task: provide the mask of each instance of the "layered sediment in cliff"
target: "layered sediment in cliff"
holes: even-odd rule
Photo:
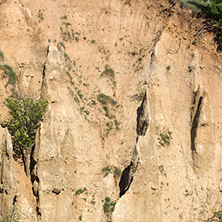
[[[42,97],[50,102],[49,108],[36,133],[36,140],[30,156],[30,178],[25,176],[22,161],[13,157],[13,153],[10,137],[6,129],[1,129],[0,134],[2,138],[0,153],[1,162],[0,185],[0,214],[5,215],[12,206],[20,206],[23,221],[113,221],[117,222],[134,221],[200,221],[209,217],[211,210],[221,204],[221,148],[222,129],[221,105],[222,86],[221,75],[222,69],[220,55],[210,33],[201,30],[203,20],[187,9],[183,9],[176,3],[165,1],[128,1],[112,0],[108,2],[90,0],[86,1],[27,1],[0,1],[0,47],[4,55],[0,59],[1,64],[11,66],[17,75],[16,85],[8,84],[8,78],[3,65],[0,70],[2,84],[0,102],[14,91],[35,98]],[[6,115],[5,107],[1,106],[2,122]]]

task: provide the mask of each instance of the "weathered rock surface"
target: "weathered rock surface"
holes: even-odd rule
[[[24,174],[22,165],[13,160],[13,153],[9,135],[5,129],[0,129],[1,142],[0,147],[0,214],[4,214],[15,204],[21,208],[21,214],[24,221],[54,222],[69,221],[96,221],[133,222],[202,221],[211,215],[211,209],[219,207],[222,202],[221,166],[222,155],[220,151],[222,144],[222,105],[221,54],[213,43],[213,37],[209,32],[198,33],[203,21],[187,9],[182,9],[175,3],[161,0],[148,2],[137,0],[126,1],[112,0],[107,2],[90,0],[82,1],[32,1],[28,0],[16,1],[0,1],[0,48],[4,54],[0,61],[0,65],[8,64],[17,74],[17,84],[5,86],[8,80],[5,70],[1,67],[0,103],[15,90],[21,94],[37,98],[41,97],[49,100],[50,106],[36,134],[36,142],[31,155],[31,175],[28,179]],[[104,209],[111,206],[116,201],[114,212]],[[2,121],[5,117],[7,111],[1,106]]]
[[[6,128],[4,130],[1,126],[0,131],[2,132],[0,133],[1,137],[0,160],[0,177],[1,181],[0,188],[0,209],[1,215],[12,215],[12,212],[15,212],[19,214],[22,220],[27,221],[33,222],[37,221],[37,219],[34,205],[28,195],[30,191],[28,193],[26,189],[21,189],[19,182],[22,176],[25,177],[21,173],[17,174],[16,172],[19,167],[14,165],[18,165],[18,163],[15,163],[13,159],[13,151],[12,146],[11,137]],[[20,166],[20,170],[24,170]],[[25,185],[28,187],[28,184]],[[20,175],[20,177],[17,176]]]

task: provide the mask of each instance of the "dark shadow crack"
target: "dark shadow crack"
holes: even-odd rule
[[[199,99],[198,104],[195,115],[193,119],[191,131],[191,149],[192,151],[196,151],[195,141],[197,133],[197,131],[199,123],[199,119],[202,106],[203,97],[202,95]]]
[[[43,66],[42,77],[41,91],[42,91],[44,83],[45,77],[46,68],[48,53],[49,55],[49,46],[47,47],[46,56],[46,60]]]
[[[149,118],[148,105],[146,93],[145,94],[145,95],[142,102],[141,106],[137,109],[137,132],[138,136],[145,136],[147,130],[149,125]]]
[[[130,187],[130,186],[133,181],[134,175],[137,169],[137,167],[139,163],[140,157],[140,153],[139,153],[137,145],[136,145],[134,149],[134,150],[133,154],[132,159],[129,166],[128,166],[123,170],[119,184],[120,191],[119,195],[120,197],[124,195]]]
[[[132,166],[132,162],[131,161],[130,165],[123,170],[119,184],[120,191],[119,195],[120,197],[126,193],[126,192],[129,188],[133,180],[133,175],[130,179],[130,171]]]

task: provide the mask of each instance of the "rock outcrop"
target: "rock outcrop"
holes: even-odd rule
[[[28,0],[16,1],[0,1],[0,53],[0,71],[1,79],[0,94],[0,103],[13,92],[32,97],[48,99],[50,105],[37,131],[35,143],[30,156],[30,178],[26,177],[21,159],[13,157],[13,150],[7,129],[0,128],[0,216],[9,213],[11,208],[18,206],[23,221],[55,222],[68,221],[160,222],[175,221],[203,221],[210,217],[212,208],[219,209],[222,199],[221,169],[222,125],[222,86],[221,74],[222,70],[221,54],[217,49],[212,33],[201,31],[204,20],[196,15],[192,10],[183,8],[178,4],[171,1],[111,0],[107,2],[91,0],[81,1],[55,1],[41,0],[37,2]],[[17,76],[15,84],[7,84],[9,78],[4,65],[12,67]],[[1,105],[1,122],[7,114],[5,107]]]

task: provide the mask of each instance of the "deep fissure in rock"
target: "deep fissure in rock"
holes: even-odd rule
[[[42,91],[43,86],[45,78],[45,77],[46,63],[46,61],[43,66],[42,77],[41,90]],[[47,59],[49,52],[49,45],[47,48],[46,55],[46,59]]]
[[[149,115],[147,101],[147,99],[146,92],[141,105],[137,110],[137,132],[138,136],[143,136],[145,135],[149,125]]]
[[[41,92],[44,84],[45,76],[46,65],[46,62],[45,62],[43,67],[42,76],[41,90]]]
[[[203,97],[202,95],[199,99],[197,109],[195,115],[193,119],[191,131],[191,150],[194,151],[196,150],[195,144],[195,140],[197,133],[198,126],[200,113],[201,111],[202,104],[203,98]]]
[[[37,164],[37,163],[34,158],[35,157],[33,157],[36,146],[34,145],[31,151],[30,158],[30,167],[31,181],[32,185],[36,182],[39,184],[39,178],[36,174],[35,172],[35,168]],[[32,186],[32,190],[34,197],[35,195],[36,201],[36,212],[38,217],[41,217],[41,214],[40,209],[38,205],[39,205],[39,194],[38,190],[34,190],[34,186],[33,186]]]
[[[17,201],[17,195],[15,195],[13,199],[13,205],[14,207]]]
[[[129,166],[123,170],[119,184],[120,191],[119,195],[120,197],[126,193],[126,192],[129,188],[133,180],[133,175],[130,179],[130,171],[133,164],[132,165],[132,161]]]
[[[134,175],[136,171],[137,167],[139,163],[140,157],[139,145],[138,144],[140,135],[141,136],[145,136],[146,133],[149,126],[149,118],[148,105],[146,93],[145,94],[140,107],[137,110],[137,127],[136,131],[137,131],[136,145],[134,148],[134,150],[131,161],[129,166],[128,166],[123,170],[119,184],[120,191],[119,195],[120,197],[125,194],[130,187],[130,186],[133,181]]]
[[[34,170],[37,163],[34,159],[33,156],[35,147],[34,145],[32,151],[31,149],[30,160],[30,167],[31,181],[32,185],[35,181],[39,182],[39,180],[37,176],[35,175]],[[34,196],[37,196],[35,192],[34,193],[34,189],[33,192]]]
[[[137,144],[134,149],[133,156],[132,154],[132,159],[129,166],[127,167],[123,170],[119,184],[120,191],[119,195],[120,197],[125,194],[128,189],[129,189],[131,184],[133,181],[134,175],[137,169],[138,163],[139,165],[140,154],[138,150],[138,144]],[[138,142],[138,139],[137,140]]]

